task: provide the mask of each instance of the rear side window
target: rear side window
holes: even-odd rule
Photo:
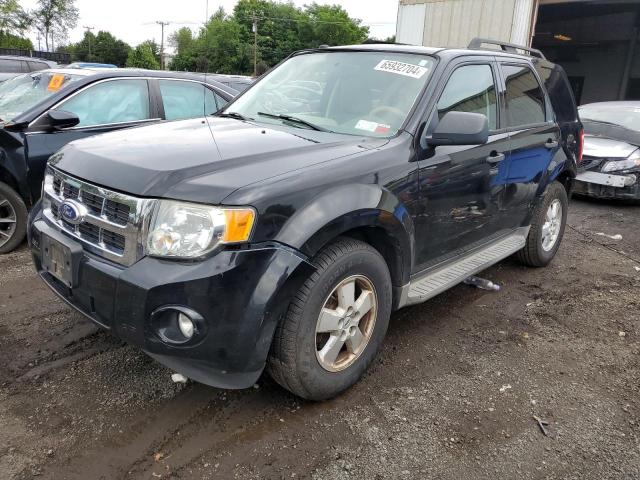
[[[490,130],[495,130],[497,126],[497,100],[495,84],[491,66],[487,64],[480,65],[465,65],[458,68],[453,72],[446,85],[437,104],[438,116],[440,121],[449,111],[467,112],[483,114],[488,117]]]
[[[218,108],[214,92],[199,83],[175,80],[160,80],[159,82],[164,108],[166,120],[177,120],[201,117],[216,112]]]
[[[136,79],[125,79],[102,82],[90,87],[82,91],[61,104],[58,109],[75,113],[80,119],[79,127],[114,124],[141,121],[150,119],[149,96],[147,81]]]
[[[542,66],[536,66],[538,73],[541,78],[548,93],[552,107],[559,123],[577,121],[578,117],[577,109],[571,87],[564,71],[559,65],[549,66],[544,65]]]
[[[38,71],[42,70],[47,69],[49,68],[48,64],[47,64],[43,62],[32,61],[28,61],[29,71],[33,72],[34,71]]]
[[[545,101],[543,91],[531,69],[526,66],[520,65],[502,65],[502,69],[504,74],[506,85],[506,99],[508,126],[513,127],[530,125],[542,123],[546,122],[545,107]]]
[[[5,59],[0,59],[0,73],[19,73],[28,72],[25,62],[19,60]]]

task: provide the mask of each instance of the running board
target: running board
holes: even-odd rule
[[[413,280],[403,288],[400,301],[399,308],[410,305],[424,302],[456,285],[471,276],[495,264],[520,250],[525,246],[529,228],[520,228],[513,233],[496,241],[488,246],[447,263],[428,272],[423,276]]]

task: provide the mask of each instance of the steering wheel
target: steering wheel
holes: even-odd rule
[[[368,115],[372,118],[380,117],[390,123],[390,124],[401,125],[405,118],[405,114],[399,109],[395,107],[383,105],[374,108]],[[397,122],[392,121],[394,118]]]

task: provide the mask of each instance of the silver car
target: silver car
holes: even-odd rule
[[[18,56],[2,55],[0,57],[0,82],[3,82],[9,79],[17,76],[23,73],[28,73],[56,67],[58,63],[40,58]]]
[[[580,117],[583,123],[585,132],[583,158],[579,173],[573,193],[602,198],[613,198],[640,201],[640,102],[632,101],[618,101],[616,102],[603,102],[584,105],[579,108]]]

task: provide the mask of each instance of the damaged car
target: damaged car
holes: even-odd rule
[[[600,198],[640,201],[640,102],[621,101],[588,104],[580,107],[579,112],[585,131],[583,160],[575,185],[574,194],[583,195]]]

